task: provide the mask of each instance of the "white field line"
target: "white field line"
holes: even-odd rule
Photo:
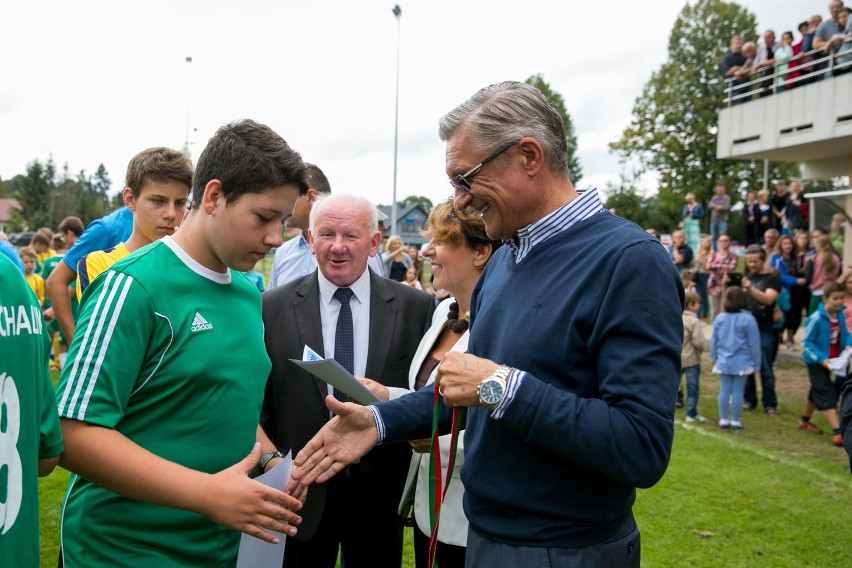
[[[697,427],[684,421],[675,423],[685,429],[724,443],[739,450],[747,451],[760,457],[786,466],[796,468],[827,481],[834,483],[846,488],[849,486],[849,475],[832,474],[816,468],[804,462],[787,456],[778,452],[768,450],[736,439],[738,432],[724,432]],[[845,451],[839,447],[837,451]]]

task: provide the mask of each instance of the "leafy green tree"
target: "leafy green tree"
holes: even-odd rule
[[[630,176],[622,172],[619,184],[611,183],[607,185],[606,193],[607,197],[604,203],[605,208],[615,210],[616,215],[631,221],[644,228],[654,228],[659,233],[669,232],[677,222],[678,218],[672,211],[662,206],[661,201],[658,195],[645,197],[637,187],[638,175],[634,171]]]
[[[99,207],[92,188],[92,182],[91,177],[82,169],[77,175],[77,183],[79,190],[79,197],[77,207],[77,214],[86,226],[93,220],[103,216],[103,207]]]
[[[110,204],[110,210],[114,210],[124,206],[123,197],[122,192],[118,192],[111,197]]]
[[[108,192],[111,186],[111,182],[104,166],[100,164],[94,175],[89,177],[83,169],[77,176],[77,182],[79,189],[79,200],[77,210],[77,214],[85,224],[107,214],[112,208]]]
[[[720,182],[726,185],[734,203],[742,198],[747,188],[763,187],[763,162],[716,159],[716,139],[719,111],[724,105],[724,83],[717,63],[727,53],[731,36],[757,37],[755,16],[736,3],[719,0],[699,0],[685,6],[676,20],[669,39],[668,60],[651,76],[634,104],[632,121],[619,140],[609,146],[624,160],[633,160],[639,163],[642,171],[656,171],[659,176],[659,205],[679,217],[686,193],[693,193],[698,201],[705,203],[712,197],[715,185]],[[770,163],[770,179],[799,177],[799,165],[786,163]]]
[[[99,202],[102,211],[102,215],[106,213],[110,210],[110,199],[109,194],[112,184],[105,166],[101,163],[96,170],[91,182],[91,189],[94,196]]]
[[[56,184],[54,197],[53,220],[50,226],[54,228],[58,226],[62,219],[70,215],[78,215],[78,204],[80,196],[80,189],[77,181],[71,177],[69,170],[69,166],[66,162],[63,167],[61,176]]]
[[[630,175],[623,170],[618,183],[608,182],[605,192],[606,198],[603,206],[608,209],[614,209],[615,214],[636,224],[643,227],[649,227],[647,212],[645,208],[645,200],[641,192],[637,187],[637,175],[633,171]]]
[[[55,182],[55,166],[51,158],[45,164],[36,159],[27,165],[26,175],[17,177],[13,195],[21,205],[21,212],[13,211],[12,216],[13,224],[20,228],[27,228],[34,229],[44,226],[53,227],[53,217]]]
[[[562,95],[552,89],[540,73],[526,79],[526,83],[539,89],[550,104],[562,118],[563,125],[568,149],[568,168],[569,178],[573,181],[576,186],[582,178],[582,170],[577,151],[577,139],[574,127],[573,122],[568,112]]]
[[[433,204],[429,198],[425,196],[409,196],[403,199],[403,203],[406,205],[419,205],[427,212],[431,211]]]

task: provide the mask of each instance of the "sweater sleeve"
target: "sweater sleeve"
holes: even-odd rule
[[[598,397],[582,397],[545,382],[528,372],[502,418],[524,442],[558,458],[629,486],[650,487],[660,479],[668,463],[673,438],[675,399],[681,368],[683,290],[676,272],[659,244],[643,241],[616,251],[608,273],[594,278],[603,286],[596,292],[590,288],[590,299],[599,308],[584,349],[589,351],[588,364],[596,377]],[[571,369],[564,369],[566,383],[572,383]]]

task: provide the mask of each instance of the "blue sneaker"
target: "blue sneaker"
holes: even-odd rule
[[[719,429],[722,430],[730,429],[731,428],[731,424],[729,420],[724,418],[719,420]]]
[[[733,430],[742,430],[743,426],[741,422],[736,421],[732,421],[730,424],[730,429]]]

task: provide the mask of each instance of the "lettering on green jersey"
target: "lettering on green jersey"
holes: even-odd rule
[[[0,336],[4,337],[11,336],[16,336],[24,334],[41,335],[43,330],[43,319],[40,307],[28,304],[25,305],[0,305]]]
[[[0,473],[6,473],[0,476],[0,481],[6,486],[0,486],[0,496],[4,497],[0,502],[0,534],[5,534],[11,529],[15,522],[21,507],[23,491],[22,461],[17,446],[20,429],[20,403],[17,389],[12,377],[3,372],[0,376]]]

